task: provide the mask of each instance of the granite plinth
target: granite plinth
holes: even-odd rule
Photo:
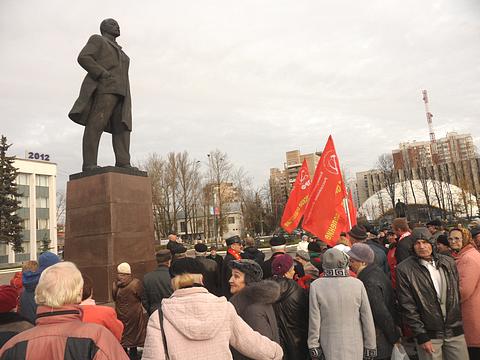
[[[119,171],[109,171],[78,177],[70,180],[67,184],[65,241],[64,256],[65,260],[74,262],[80,269],[93,279],[94,285],[94,297],[98,302],[112,302],[111,292],[112,284],[116,277],[116,266],[122,262],[127,262],[131,265],[133,276],[142,279],[145,273],[152,270],[156,267],[154,252],[154,236],[151,187],[150,179],[146,176],[129,174]]]
[[[95,169],[78,173],[72,174],[69,176],[69,180],[73,180],[96,175],[107,173],[117,173],[136,176],[147,177],[147,172],[138,169],[134,167],[128,168],[112,166],[107,166],[103,167],[99,167]]]

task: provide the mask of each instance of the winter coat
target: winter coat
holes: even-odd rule
[[[115,302],[115,308],[118,318],[124,325],[124,331],[122,337],[121,343],[123,347],[142,347],[144,343],[148,318],[141,304],[141,299],[143,291],[143,287],[140,280],[129,277],[125,282],[119,281],[114,282],[112,292],[113,298]]]
[[[94,300],[90,299],[83,301],[80,305],[82,312],[82,321],[86,323],[95,323],[103,326],[112,332],[113,335],[117,338],[119,342],[121,341],[124,328],[123,324],[117,317],[115,310],[111,307],[107,306],[96,305]]]
[[[95,34],[90,37],[87,43],[78,56],[78,63],[88,72],[82,83],[79,96],[68,115],[71,120],[77,123],[85,126],[88,121],[89,114],[94,102],[95,94],[102,93],[116,94],[122,96],[120,104],[119,110],[114,112],[111,116],[118,118],[119,122],[123,123],[128,130],[132,130],[131,100],[130,93],[130,88],[128,75],[129,59],[120,46],[115,42],[103,36]],[[100,77],[104,71],[109,71],[111,76],[107,78]],[[112,130],[110,122],[104,130],[111,133]]]
[[[480,347],[480,315],[479,311],[480,301],[480,253],[471,245],[467,245],[460,251],[456,261],[458,271],[462,314],[466,342],[469,347]]]
[[[256,247],[255,246],[251,246],[245,248],[243,253],[241,255],[243,259],[248,259],[256,261],[261,267],[264,264],[265,254]]]
[[[375,325],[377,352],[377,357],[380,359],[391,357],[393,346],[400,338],[400,333],[397,328],[398,320],[395,301],[395,295],[390,281],[381,269],[374,264],[370,264],[359,273],[357,278],[362,281],[365,287],[371,307],[373,317]]]
[[[173,292],[171,284],[171,279],[168,267],[161,265],[155,270],[144,275],[143,281],[143,285],[144,289],[142,299],[142,303],[148,314],[151,315],[158,307],[163,299],[170,297]]]
[[[273,306],[275,311],[279,330],[280,341],[284,354],[284,359],[291,360],[302,360],[307,359],[308,355],[307,339],[308,327],[308,305],[306,293],[294,280],[283,278],[276,278],[275,280],[280,286],[280,297]]]
[[[412,255],[414,255],[413,248],[413,235],[409,235],[400,240],[397,241],[397,244],[395,250],[395,254],[396,266],[398,265]]]
[[[374,258],[374,263],[388,276],[390,276],[390,268],[387,260],[387,256],[386,252],[379,244],[372,240],[367,240],[365,243],[371,248],[374,253],[375,257]]]
[[[281,347],[274,342],[254,331],[238,316],[232,304],[226,301],[225,297],[217,297],[209,293],[204,287],[193,287],[176,290],[170,298],[164,299],[162,303],[163,319],[163,327],[170,360],[205,360],[209,359],[222,360],[232,359],[229,345],[248,357],[263,360],[281,360],[283,353]],[[158,310],[150,316],[142,360],[165,360],[164,348]]]
[[[264,262],[262,266],[263,275],[263,279],[270,279],[272,276],[272,271],[271,266],[272,268],[272,263],[275,257],[280,255],[284,255],[286,253],[282,252],[274,252],[269,259],[265,261]]]
[[[205,271],[203,275],[205,288],[211,293],[217,296],[221,295],[220,291],[220,287],[218,282],[218,278],[217,263],[213,260],[208,259],[204,256],[196,256],[196,258],[203,266]]]
[[[8,312],[6,313],[0,313],[0,348],[11,338],[19,333],[29,329],[34,326],[27,320],[17,313],[13,312]]]
[[[376,345],[375,328],[368,297],[364,285],[360,280],[347,276],[332,277],[324,276],[314,281],[310,286],[308,348],[313,349],[321,348],[326,360],[362,360],[364,356],[374,357],[376,353],[375,349]]]
[[[463,334],[462,317],[460,306],[459,283],[458,273],[453,258],[438,254],[435,262],[437,267],[443,270],[446,280],[446,306],[447,312],[445,321],[442,314],[441,306],[428,269],[420,263],[420,259],[416,256],[412,256],[401,263],[397,267],[397,289],[399,302],[403,316],[407,324],[411,329],[419,344],[423,344],[431,339],[440,339],[453,337]]]
[[[230,300],[239,316],[255,331],[275,342],[280,343],[279,335],[276,317],[274,311],[273,304],[279,299],[280,293],[280,288],[278,284],[272,281],[265,280],[258,282],[252,283],[246,286],[239,292],[233,296]],[[246,359],[249,358],[232,349],[232,355],[235,360]]]
[[[35,290],[39,280],[41,273],[37,272],[27,271],[23,273],[22,280],[23,285],[24,289],[20,296],[19,302],[20,314],[30,322],[30,323],[35,324],[37,305],[35,301]]]
[[[38,306],[36,326],[17,335],[8,341],[0,350],[0,360],[30,360],[63,359],[68,360],[72,359],[93,360],[128,360],[128,356],[112,333],[99,324],[81,323],[81,311],[78,305],[67,305],[60,308],[54,308],[43,306]]]

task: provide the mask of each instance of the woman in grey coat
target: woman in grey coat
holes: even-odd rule
[[[231,261],[230,265],[232,269],[232,275],[229,281],[232,295],[230,300],[240,317],[254,330],[274,341],[280,344],[278,327],[273,305],[280,298],[280,287],[276,282],[269,280],[262,280],[263,276],[263,272],[259,264],[253,260],[245,259]],[[232,348],[233,360],[238,360],[249,359]]]
[[[373,359],[376,355],[376,340],[374,323],[365,287],[361,281],[350,276],[348,271],[349,259],[342,251],[332,248],[324,253],[322,263],[325,275],[312,283],[310,289],[310,307],[309,311],[310,317],[308,339],[308,345],[310,353],[312,359],[339,360],[352,360]]]

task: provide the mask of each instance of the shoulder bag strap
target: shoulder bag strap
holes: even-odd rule
[[[160,328],[162,335],[162,339],[164,350],[165,355],[165,359],[169,359],[167,344],[166,339],[163,322],[164,318],[162,309],[161,304],[160,305],[158,308],[158,312],[160,324]]]

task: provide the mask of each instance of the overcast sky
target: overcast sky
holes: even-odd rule
[[[404,141],[429,139],[421,89],[428,89],[437,138],[453,131],[473,133],[476,145],[480,146],[480,2],[476,0],[363,0],[252,0],[130,1],[0,0],[0,7],[0,131],[13,143],[12,152],[23,158],[26,150],[47,153],[58,166],[58,187],[64,189],[68,174],[80,172],[82,127],[69,120],[67,114],[77,96],[85,72],[75,59],[91,34],[98,33],[100,21],[111,16],[120,23],[121,35],[117,40],[131,59],[130,78],[133,106],[132,161],[143,161],[148,154],[187,150],[195,158],[206,161],[208,151],[217,148],[228,153],[230,160],[250,173],[258,186],[267,181],[270,167],[283,167],[286,151],[298,149],[305,153],[322,150],[329,134],[333,135],[341,165],[350,174],[373,167],[379,154],[390,151]],[[103,134],[98,164],[111,165],[114,161],[110,134]]]

